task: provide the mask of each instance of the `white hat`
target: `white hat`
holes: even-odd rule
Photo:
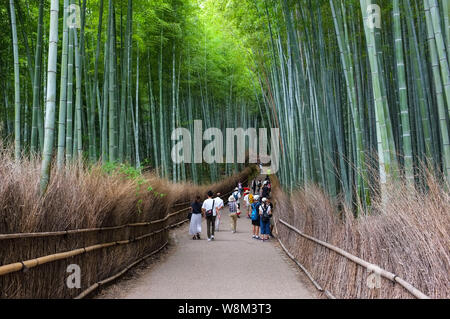
[[[234,196],[232,194],[228,199],[229,202],[234,202],[235,200]]]
[[[235,191],[238,191],[240,189],[237,187],[236,186]]]
[[[266,202],[267,200],[268,199],[264,197],[263,199],[262,197],[262,202]]]
[[[259,200],[260,196],[259,195],[255,195],[254,198],[255,200]]]

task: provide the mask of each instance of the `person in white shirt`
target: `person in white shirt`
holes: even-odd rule
[[[250,194],[247,190],[244,194],[244,199],[245,207],[247,215],[248,216],[249,216],[249,212],[251,204],[250,203],[249,196]]]
[[[212,191],[208,191],[207,196],[208,194],[208,198],[203,202],[202,209],[203,214],[206,216],[207,228],[207,233],[208,241],[214,240],[215,224],[216,214],[217,216],[216,208],[218,207],[216,201],[211,197],[213,197],[213,193]]]
[[[238,208],[238,212],[237,213],[239,219],[240,211],[240,207],[241,209],[240,203],[241,193],[240,195],[239,189],[240,188],[236,187],[232,195],[233,195],[236,201],[236,203]]]
[[[215,230],[219,231],[219,227],[221,219],[221,212],[224,206],[224,203],[220,196],[221,196],[221,193],[217,193],[216,198],[214,198],[216,209],[216,217],[215,226]]]

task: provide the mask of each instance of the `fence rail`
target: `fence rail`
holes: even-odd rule
[[[308,235],[302,232],[282,219],[278,219],[279,222],[290,230],[303,237],[311,241],[329,249],[363,267],[393,282],[393,283],[397,283],[418,299],[430,299],[430,297],[426,295],[416,288],[398,276],[392,273],[381,268],[377,265],[368,262],[341,249],[335,246]],[[284,246],[279,238],[280,243],[290,258],[292,258],[307,275],[314,284],[318,290],[329,294],[329,292],[323,289],[315,281],[309,273],[295,258]]]
[[[103,249],[109,250],[117,247],[139,242],[144,239],[154,242],[154,247],[152,252],[139,257],[135,260],[130,260],[130,264],[108,274],[108,279],[98,278],[94,283],[90,282],[83,292],[74,297],[78,299],[83,298],[107,283],[121,276],[137,264],[162,250],[168,243],[167,231],[188,221],[187,213],[190,209],[190,202],[172,204],[167,215],[162,219],[132,223],[115,226],[67,230],[48,232],[20,233],[0,234],[0,243],[6,241],[10,247],[25,244],[26,248],[35,240],[49,240],[53,243],[58,241],[67,243],[65,249],[50,251],[43,249],[41,254],[33,256],[24,251],[22,259],[10,260],[5,264],[0,264],[0,279],[10,280],[2,283],[17,283],[18,276],[11,280],[10,275],[16,276],[33,268],[40,269],[40,266],[47,265],[52,268],[52,264],[80,256],[90,252],[101,253]],[[221,195],[225,203],[235,187],[231,191]],[[82,243],[78,247],[77,242]],[[163,233],[161,237],[157,234]],[[141,246],[146,244],[141,242]],[[65,237],[69,235],[73,237]]]

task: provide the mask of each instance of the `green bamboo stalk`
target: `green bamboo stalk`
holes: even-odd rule
[[[31,146],[31,153],[33,154],[38,151],[38,137],[43,140],[43,131],[41,125],[41,130],[38,130],[38,123],[42,121],[39,110],[40,110],[41,69],[42,59],[42,50],[43,30],[44,0],[39,0],[39,8],[38,25],[36,46],[35,57],[35,64],[33,84],[33,94],[32,117]],[[40,143],[41,147],[43,147],[43,143]]]
[[[111,56],[109,60],[109,78],[108,82],[109,98],[109,111],[108,109],[109,117],[109,162],[116,162],[116,149],[117,147],[115,138],[116,126],[116,117],[115,92],[116,88],[115,81],[115,75],[114,71],[115,65],[114,53],[115,49],[115,42],[113,28],[114,30],[114,16],[113,12],[114,8],[112,1],[113,0],[109,0],[109,10],[110,28],[108,38],[109,36],[109,53]]]
[[[67,91],[66,114],[66,163],[71,163],[73,156],[73,74],[74,46],[74,31],[72,27],[68,31],[68,47],[67,82]]]
[[[400,15],[400,9],[399,0],[393,0],[394,39],[395,52],[397,68],[397,80],[399,95],[399,100],[401,115],[402,141],[403,148],[404,164],[405,176],[409,185],[413,184],[414,180],[411,142],[410,123],[408,104],[408,100],[406,82],[405,63],[404,59],[402,35]]]
[[[43,158],[41,170],[40,190],[41,194],[44,194],[48,185],[50,177],[50,169],[53,151],[55,115],[56,93],[57,54],[58,36],[58,24],[59,2],[58,0],[51,0],[50,15],[49,49],[48,54],[48,73],[47,98],[45,120],[45,128],[44,145]]]
[[[12,41],[13,49],[14,65],[14,69],[15,101],[15,157],[17,161],[21,159],[21,113],[20,90],[20,80],[19,57],[19,52],[17,35],[17,31],[16,16],[15,9],[14,0],[10,0],[10,15],[11,19]]]
[[[82,159],[82,153],[83,149],[82,140],[82,127],[81,98],[82,94],[81,89],[82,85],[81,66],[80,50],[78,42],[78,38],[76,28],[73,28],[74,36],[75,60],[76,89],[76,101],[75,105],[76,119],[75,126],[76,142],[77,158]]]
[[[58,135],[57,158],[57,166],[59,170],[64,164],[64,155],[66,134],[65,129],[66,115],[67,103],[67,99],[68,65],[68,50],[69,40],[67,19],[68,13],[69,0],[64,0],[63,15],[63,29],[62,52],[61,70],[60,89],[59,116],[58,127]]]
[[[448,112],[445,107],[445,103],[442,85],[446,82],[442,79],[439,67],[439,59],[437,51],[439,51],[439,47],[437,45],[434,30],[433,22],[428,0],[424,0],[424,6],[428,38],[428,42],[430,53],[431,63],[433,72],[433,76],[438,109],[442,151],[443,153],[442,157],[444,174],[448,182],[450,182],[450,144],[446,116],[446,112]]]

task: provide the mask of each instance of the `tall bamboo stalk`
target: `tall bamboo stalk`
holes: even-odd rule
[[[42,195],[46,191],[50,177],[50,169],[53,150],[54,135],[56,92],[57,55],[58,35],[58,24],[59,2],[58,0],[51,0],[50,15],[49,47],[48,56],[47,96],[45,120],[45,125],[44,148],[41,172],[40,191]]]

